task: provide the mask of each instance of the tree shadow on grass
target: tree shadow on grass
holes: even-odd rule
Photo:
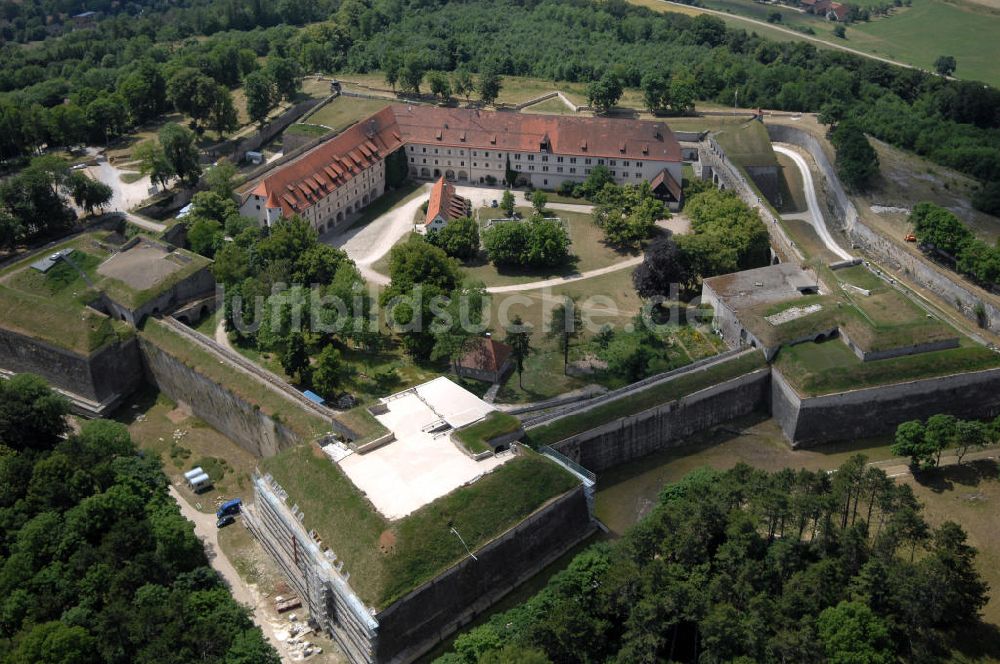
[[[980,621],[958,630],[950,645],[953,651],[952,661],[960,662],[969,661],[985,661],[995,659],[1000,653],[1000,626]],[[955,654],[960,654],[964,657],[954,657]]]
[[[994,459],[981,459],[959,465],[953,465],[926,471],[921,471],[914,474],[915,481],[921,485],[937,493],[953,490],[956,485],[971,487],[977,486],[985,480],[997,479],[1000,474],[1000,467]]]

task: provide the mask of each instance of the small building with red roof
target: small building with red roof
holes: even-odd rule
[[[449,221],[462,217],[471,215],[471,202],[457,194],[455,185],[445,181],[443,175],[435,183],[432,188],[423,224],[419,231],[425,233],[434,230],[440,230],[446,226]]]
[[[455,363],[455,371],[458,376],[465,377],[492,383],[498,383],[503,381],[513,368],[512,354],[514,349],[509,345],[499,342],[488,336],[477,340],[467,353]]]

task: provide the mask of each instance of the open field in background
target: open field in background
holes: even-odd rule
[[[997,10],[956,0],[913,0],[913,6],[889,18],[850,26],[847,31],[848,42],[858,41],[861,46],[851,43],[853,47],[887,57],[907,62],[928,70],[933,70],[933,62],[939,55],[954,55],[958,65],[955,74],[959,79],[978,80],[1000,86],[1000,69],[996,66],[1000,57],[1000,14]]]
[[[1000,54],[1000,41],[995,37],[1000,29],[1000,4],[995,0],[914,0],[911,8],[897,8],[892,16],[848,25],[845,40],[832,35],[833,25],[818,17],[801,13],[792,8],[755,3],[750,0],[703,0],[706,7],[726,12],[733,16],[720,17],[731,28],[743,29],[777,41],[806,40],[821,48],[824,42],[907,63],[931,71],[938,55],[954,55],[959,63],[955,75],[962,79],[980,80],[995,85],[1000,84],[1000,70],[995,65]],[[801,36],[743,20],[739,16],[765,21],[771,11],[779,11],[783,15],[780,26],[793,30],[797,28],[812,28],[815,34]],[[657,11],[696,15],[703,12],[693,7],[666,4],[660,0],[628,0],[633,4],[647,7]],[[874,0],[861,0],[860,7],[879,3]]]
[[[749,32],[754,32],[766,38],[781,42],[794,41],[798,39],[796,36],[767,27],[748,23],[736,17],[720,17],[726,24],[730,28],[747,30]],[[668,12],[679,13],[691,16],[707,13],[698,8],[688,5],[672,5],[659,0],[628,0],[630,4],[639,5],[663,13]]]

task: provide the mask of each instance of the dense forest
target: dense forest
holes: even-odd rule
[[[103,419],[87,422],[77,434],[67,428],[68,403],[36,376],[23,374],[0,384],[0,539],[0,662],[7,664],[187,664],[194,662],[229,664],[278,664],[280,659],[207,562],[202,545],[168,493],[159,460],[137,452],[124,425]]]
[[[742,104],[797,111],[822,111],[826,121],[853,119],[870,134],[987,182],[1000,179],[1000,91],[973,81],[956,81],[798,42],[774,43],[705,15],[659,14],[615,0],[474,1],[457,3],[400,0],[264,3],[257,0],[214,0],[189,4],[125,4],[126,12],[108,15],[92,29],[78,29],[26,46],[8,42],[0,50],[0,158],[14,158],[63,139],[58,128],[75,125],[66,118],[82,118],[92,140],[108,140],[132,125],[156,116],[185,98],[171,94],[171,78],[191,78],[191,68],[231,89],[261,66],[262,56],[294,60],[305,71],[368,71],[398,67],[426,72],[462,69],[572,81],[593,81],[612,69],[624,85],[639,87],[647,77],[667,77],[696,98],[730,104],[738,90]],[[17,14],[49,5],[7,1],[8,39],[19,39]]]
[[[974,567],[975,550],[966,544],[966,535],[955,522],[929,527],[909,486],[894,481],[856,455],[834,473],[784,470],[771,474],[742,465],[725,472],[703,469],[664,489],[655,510],[618,541],[596,545],[578,556],[534,597],[456,639],[453,651],[437,660],[437,664],[581,662],[797,662],[884,663],[945,661],[957,632],[975,626],[988,591]]]

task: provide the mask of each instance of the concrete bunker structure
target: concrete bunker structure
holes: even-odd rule
[[[730,347],[747,346],[762,349],[767,360],[773,358],[781,344],[776,344],[759,333],[755,334],[748,320],[756,314],[751,314],[750,310],[761,305],[776,304],[819,292],[819,283],[814,273],[791,263],[780,264],[708,278],[703,281],[702,304],[712,307],[714,314],[712,326],[722,337]],[[831,331],[819,332],[826,338]],[[813,341],[817,335],[813,334],[808,339]]]

